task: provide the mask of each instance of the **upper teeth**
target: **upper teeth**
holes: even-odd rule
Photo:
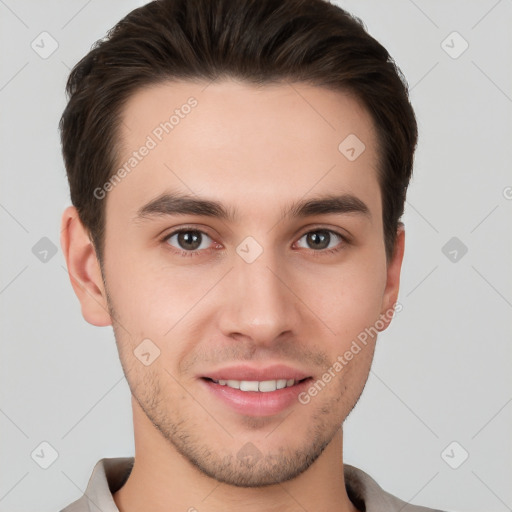
[[[215,382],[221,385],[225,385],[229,387],[243,391],[252,391],[269,392],[295,385],[295,379],[284,379],[261,381],[217,380],[211,379]]]

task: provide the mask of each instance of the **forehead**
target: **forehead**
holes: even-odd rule
[[[301,197],[323,193],[351,193],[380,209],[380,192],[377,179],[377,139],[372,119],[364,107],[353,95],[304,84],[284,83],[260,86],[228,80],[210,83],[166,82],[140,90],[131,96],[123,108],[119,139],[121,143],[118,158],[118,169],[125,169],[122,180],[109,192],[109,203],[120,204],[132,214],[144,203],[167,190],[176,190],[194,195],[205,195],[227,202],[241,213],[249,215],[269,211],[274,204],[279,208]]]

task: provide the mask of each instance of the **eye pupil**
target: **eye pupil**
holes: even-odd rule
[[[307,241],[309,245],[316,249],[323,249],[329,246],[330,239],[330,235],[328,231],[323,230],[321,231],[315,231],[307,234]]]
[[[196,250],[201,244],[201,233],[197,231],[183,231],[178,234],[178,243],[182,248],[192,250]]]
[[[202,244],[203,234],[200,230],[183,230],[175,233],[179,247],[188,252],[196,252]],[[314,231],[311,231],[305,235],[307,245],[314,250],[322,250],[328,248],[331,241],[331,233],[329,230],[322,229]]]

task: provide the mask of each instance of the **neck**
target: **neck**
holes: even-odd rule
[[[342,431],[341,427],[320,456],[307,470],[294,479],[278,484],[257,488],[249,488],[237,487],[219,482],[204,474],[183,457],[152,425],[136,401],[132,399],[134,418],[135,450],[135,462],[130,476],[122,488],[113,494],[114,500],[120,512],[133,512],[145,509],[154,512],[167,512],[171,510],[180,510],[193,512],[236,512],[242,508],[248,512],[276,511],[283,512],[310,510],[317,512],[357,512],[356,508],[350,501],[346,491],[343,470],[342,447]]]

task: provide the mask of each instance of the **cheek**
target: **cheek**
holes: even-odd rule
[[[127,242],[119,240],[108,247],[109,261],[105,261],[109,290],[120,320],[135,338],[152,338],[164,340],[171,337],[175,325],[179,331],[198,315],[214,314],[214,307],[228,307],[226,295],[215,296],[224,285],[215,290],[215,285],[220,282],[229,265],[201,265],[197,264],[177,265],[162,264],[162,258],[141,258],[143,251],[119,249],[128,246]],[[308,262],[283,268],[283,278],[299,298],[296,307],[303,310],[303,319],[312,320],[316,329],[324,329],[319,324],[323,321],[328,327],[326,335],[334,333],[333,344],[348,342],[366,328],[374,323],[379,317],[386,274],[383,254],[379,247],[368,247],[350,255],[338,264],[313,264]],[[200,302],[206,309],[195,307]],[[207,301],[201,300],[208,294]]]
[[[374,324],[379,317],[382,305],[383,292],[385,285],[385,268],[379,263],[367,262],[367,264],[356,263],[334,268],[320,276],[308,279],[303,288],[303,296],[308,298],[307,303],[330,328],[336,335],[338,341],[356,336],[367,327]]]
[[[112,253],[111,261],[106,269],[108,277],[108,285],[116,307],[119,313],[128,324],[150,327],[153,332],[163,335],[198,301],[211,285],[210,282],[216,277],[203,272],[194,272],[193,268],[163,266],[148,259],[137,258],[135,254],[121,255],[118,250],[118,254]]]

